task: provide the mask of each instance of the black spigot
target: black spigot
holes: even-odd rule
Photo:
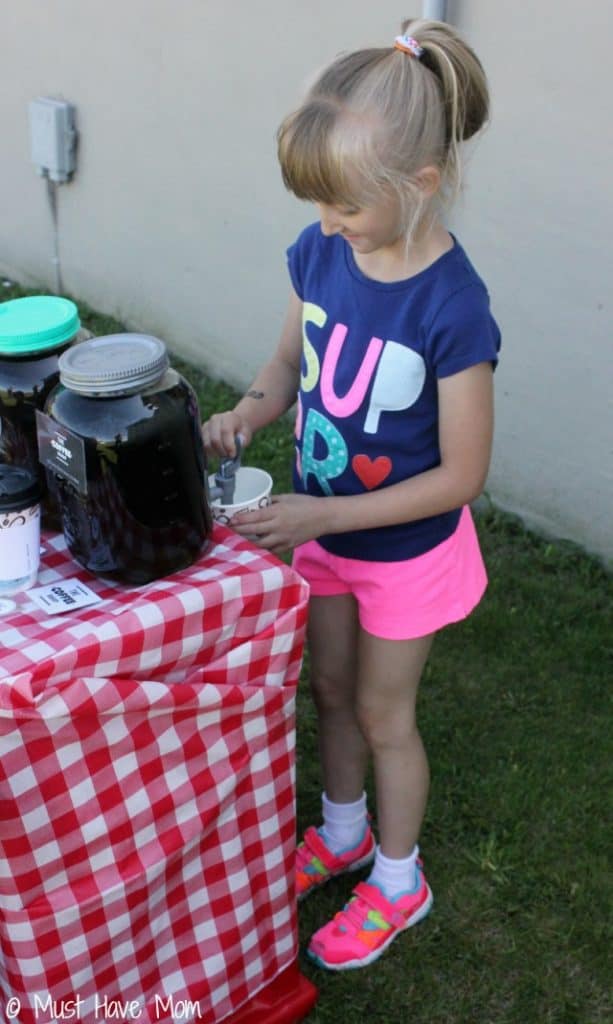
[[[210,491],[210,497],[213,499],[220,499],[222,505],[229,505],[233,503],[236,481],[236,474],[241,465],[242,446],[240,438],[237,436],[235,440],[236,448],[236,453],[235,457],[222,460],[218,470],[214,477],[215,485]]]

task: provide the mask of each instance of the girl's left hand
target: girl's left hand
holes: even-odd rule
[[[270,505],[258,510],[239,513],[233,517],[229,526],[239,534],[248,538],[257,545],[278,554],[284,552],[321,535],[326,530],[322,528],[322,499],[306,495],[286,494],[273,497]]]

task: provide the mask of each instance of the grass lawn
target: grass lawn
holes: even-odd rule
[[[486,599],[467,622],[448,628],[437,640],[421,688],[419,717],[432,771],[431,798],[420,844],[436,902],[428,919],[397,940],[378,963],[365,970],[333,974],[316,969],[301,953],[301,969],[318,987],[321,995],[308,1024],[603,1024],[612,1020],[610,941],[610,848],[611,794],[610,687],[613,674],[613,580],[600,564],[570,544],[549,542],[526,531],[518,521],[491,509],[476,518],[491,579]],[[320,821],[320,790],[316,746],[316,723],[307,687],[308,655],[298,697],[298,829]],[[292,439],[287,422],[270,427],[254,440],[244,461],[270,469],[277,493],[288,489]],[[301,950],[312,932],[341,907],[352,881],[341,877],[300,907]],[[233,402],[233,390],[174,360],[193,382],[199,394],[203,418]],[[115,322],[82,309],[84,323],[99,335],[120,329]],[[4,288],[0,299],[24,293]]]

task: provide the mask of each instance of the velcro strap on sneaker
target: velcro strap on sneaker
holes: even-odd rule
[[[328,870],[332,871],[338,866],[339,860],[326,846],[315,827],[311,826],[304,832],[303,841],[305,845],[314,855],[320,859],[322,863]]]
[[[386,922],[395,927],[401,927],[406,924],[407,918],[395,908],[393,904],[388,900],[385,897],[377,887],[365,882],[360,882],[353,888],[353,894],[358,897],[372,909],[378,912]]]

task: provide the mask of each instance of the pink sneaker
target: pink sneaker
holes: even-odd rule
[[[360,882],[353,891],[353,896],[342,911],[313,935],[307,951],[311,959],[321,966],[333,970],[341,970],[362,967],[374,962],[400,933],[415,924],[427,915],[433,902],[432,894],[418,862],[418,880],[416,888],[413,892],[403,894],[392,901],[386,900],[379,888],[366,882]]]
[[[371,828],[367,824],[362,840],[354,847],[335,854],[326,846],[318,830],[314,827],[308,828],[296,850],[296,892],[299,900],[321,886],[331,878],[344,873],[359,869],[372,861],[374,857],[376,844]]]

